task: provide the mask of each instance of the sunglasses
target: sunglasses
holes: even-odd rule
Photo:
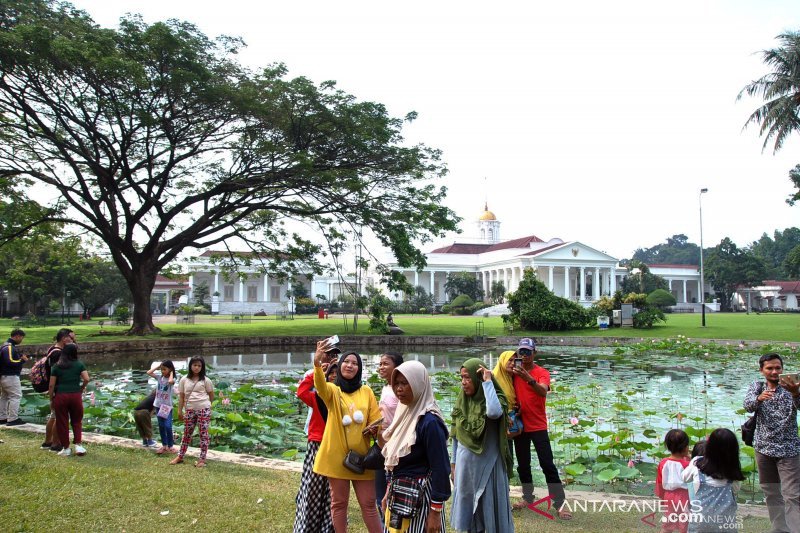
[[[533,354],[532,350],[528,349],[519,349],[518,351],[519,355],[524,356],[529,356]]]

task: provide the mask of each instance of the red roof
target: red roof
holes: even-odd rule
[[[785,281],[767,280],[763,280],[764,285],[780,286],[780,294],[800,294],[800,281]]]
[[[155,285],[162,289],[165,288],[188,289],[187,279],[183,278],[175,279],[171,279],[161,275],[157,274],[156,278]]]
[[[523,248],[529,248],[531,243],[538,243],[545,242],[533,234],[529,236],[493,244],[482,244],[454,243],[451,245],[433,250],[431,253],[471,254],[477,254],[506,249]]]

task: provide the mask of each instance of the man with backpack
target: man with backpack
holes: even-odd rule
[[[20,380],[20,374],[24,363],[28,361],[28,357],[19,350],[18,345],[22,343],[25,336],[24,330],[19,329],[13,329],[9,338],[0,348],[0,422],[8,426],[14,426],[24,424],[18,415],[20,403],[22,396]]]
[[[49,380],[53,366],[57,363],[62,353],[63,348],[68,344],[75,344],[75,335],[74,331],[68,328],[62,328],[57,333],[55,338],[56,342],[53,346],[49,348],[43,364],[44,376],[46,383],[43,392],[48,392]],[[51,406],[51,411],[46,424],[46,428],[45,441],[41,444],[41,449],[47,449],[51,451],[60,452],[63,448],[58,439],[58,435],[55,429],[56,418]],[[36,391],[37,384],[34,381],[34,372],[32,369],[32,382]]]

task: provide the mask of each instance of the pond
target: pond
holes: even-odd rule
[[[668,429],[678,426],[688,432],[694,442],[718,426],[737,430],[746,417],[741,409],[744,392],[750,382],[758,378],[757,354],[747,352],[714,354],[695,350],[644,351],[648,347],[612,348],[543,347],[536,361],[551,372],[552,383],[547,402],[551,438],[558,467],[572,488],[590,488],[652,495],[656,462],[665,455],[661,439]],[[301,460],[306,441],[303,431],[307,410],[294,396],[295,387],[302,374],[311,367],[312,354],[306,346],[288,350],[250,353],[216,351],[204,353],[210,374],[220,393],[215,405],[211,432],[213,449],[273,456]],[[157,360],[152,353],[86,361],[94,383],[86,406],[85,430],[137,437],[130,410],[155,384],[145,373]],[[503,349],[422,347],[404,354],[406,360],[417,359],[431,371],[437,398],[447,417],[460,387],[457,372],[463,360],[479,356],[492,368]],[[749,476],[742,498],[747,501],[761,500],[753,474],[752,448],[742,447],[742,463]],[[380,351],[373,347],[363,351],[366,380],[379,395],[382,384],[375,373]],[[43,395],[25,394],[23,416],[29,419],[45,415],[47,408]],[[169,353],[177,368],[185,371],[187,354]]]

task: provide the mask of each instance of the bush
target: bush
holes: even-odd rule
[[[451,306],[448,304],[443,304],[441,308],[441,312],[444,314],[449,314],[451,311]]]
[[[130,318],[130,309],[126,306],[120,306],[115,309],[113,317],[120,322],[127,322]]]
[[[469,296],[465,294],[461,294],[452,301],[449,306],[452,313],[463,315],[472,314],[472,307],[476,304]]]
[[[541,281],[537,280],[532,270],[528,268],[524,272],[524,276],[518,288],[508,299],[509,308],[511,312],[507,323],[518,323],[521,328],[530,330],[551,331],[578,329],[592,325],[595,319],[591,312],[578,304],[553,294]]]
[[[647,296],[646,300],[647,306],[656,307],[662,309],[676,304],[676,299],[671,293],[663,289],[656,289]]]
[[[633,324],[634,328],[645,329],[651,329],[656,322],[665,322],[666,318],[662,310],[653,307],[651,308],[644,309],[633,315]]]

